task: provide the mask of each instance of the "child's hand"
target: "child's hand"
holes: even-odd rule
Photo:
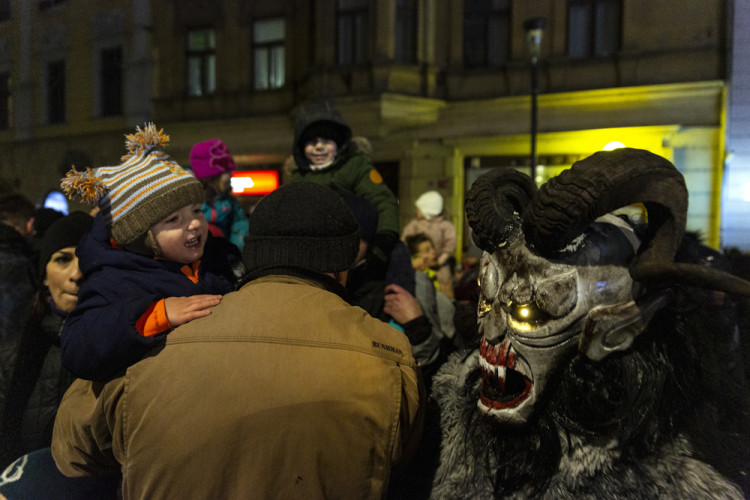
[[[204,294],[185,297],[169,297],[165,299],[165,312],[170,325],[174,327],[184,324],[194,319],[206,316],[210,314],[209,308],[213,307],[219,304],[222,298],[222,295],[213,295]]]

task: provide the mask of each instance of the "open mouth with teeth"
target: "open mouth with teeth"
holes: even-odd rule
[[[199,246],[201,241],[201,237],[200,236],[196,236],[186,241],[185,246],[190,248],[193,247]]]
[[[515,350],[505,341],[497,345],[492,345],[483,338],[480,347],[480,366],[482,374],[482,383],[480,391],[480,402],[489,409],[504,409],[515,408],[529,397],[533,384],[532,380],[517,370],[519,362],[519,358]]]

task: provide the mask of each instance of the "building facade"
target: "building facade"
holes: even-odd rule
[[[743,81],[731,77],[743,64],[737,46],[748,43],[747,35],[735,36],[737,29],[747,26],[747,0],[563,0],[219,0],[208,2],[197,0],[2,0],[0,16],[0,90],[5,89],[7,123],[0,132],[0,176],[35,198],[53,186],[70,163],[95,166],[117,163],[122,150],[122,134],[149,119],[172,136],[171,155],[187,165],[191,144],[215,137],[225,140],[241,169],[275,169],[281,172],[291,151],[293,119],[300,104],[310,99],[329,98],[340,110],[355,134],[370,139],[373,159],[400,200],[402,224],[414,216],[413,200],[427,189],[438,189],[446,198],[448,213],[468,243],[462,208],[465,193],[472,181],[487,168],[508,167],[531,173],[532,83],[538,88],[535,141],[538,163],[533,170],[538,184],[612,142],[650,150],[671,159],[686,177],[690,195],[689,229],[698,230],[710,246],[750,248],[750,202],[744,200],[742,167],[750,140],[743,128],[743,113],[728,110],[743,104]],[[536,73],[532,70],[524,20],[545,18]]]

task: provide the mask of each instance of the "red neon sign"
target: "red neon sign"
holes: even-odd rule
[[[231,180],[232,192],[235,195],[264,195],[273,191],[279,187],[279,176],[277,171],[273,170],[257,170],[255,171],[233,171]]]

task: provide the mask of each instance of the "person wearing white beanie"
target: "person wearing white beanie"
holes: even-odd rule
[[[404,228],[400,238],[405,241],[408,236],[423,233],[430,237],[436,250],[438,265],[435,269],[437,276],[440,291],[451,299],[453,295],[453,271],[450,263],[451,257],[454,257],[457,247],[456,231],[454,225],[444,217],[444,201],[442,196],[438,191],[432,190],[421,194],[415,202],[417,217],[408,223]]]
[[[428,191],[418,197],[415,203],[417,210],[421,212],[425,219],[431,219],[439,215],[443,212],[444,201],[442,196],[436,191]]]

